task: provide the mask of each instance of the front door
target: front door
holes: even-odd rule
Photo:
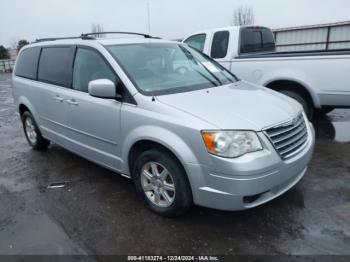
[[[84,48],[78,47],[76,53],[73,70],[72,89],[70,90],[66,100],[67,108],[67,124],[70,132],[69,136],[70,140],[67,148],[93,161],[116,170],[120,165],[120,159],[117,155],[117,151],[120,135],[120,123],[121,103],[114,99],[106,99],[93,97],[88,94],[88,83],[93,80],[100,79],[109,79],[117,84],[119,80],[115,73],[102,56],[96,51],[90,48]]]

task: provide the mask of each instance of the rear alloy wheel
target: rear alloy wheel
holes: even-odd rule
[[[307,99],[302,95],[296,92],[289,90],[280,90],[279,92],[294,99],[299,102],[302,106],[306,115],[310,121],[311,120],[312,120],[314,114],[314,110],[313,105],[309,103]]]
[[[138,156],[132,168],[132,175],[138,195],[142,198],[150,209],[160,215],[168,217],[178,216],[188,211],[192,205],[192,192],[185,171],[177,159],[167,152],[160,149],[151,149],[143,152]]]
[[[50,143],[51,142],[42,137],[41,133],[32,115],[30,112],[27,111],[22,114],[21,119],[22,117],[22,122],[25,135],[29,144],[31,145],[33,149],[37,150],[46,149],[49,145]]]
[[[37,135],[33,121],[31,118],[27,117],[24,122],[26,135],[29,141],[32,145],[37,143]]]

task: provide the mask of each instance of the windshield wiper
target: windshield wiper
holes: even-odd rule
[[[180,45],[179,47],[180,47],[185,54],[187,58],[194,62],[197,66],[198,64],[201,65],[216,81],[220,84],[218,85],[223,85],[223,84],[218,77],[217,77],[207,68],[201,63],[196,60],[193,56],[187,49]],[[203,74],[196,70],[199,73],[203,76]],[[215,84],[215,86],[219,86],[217,85]],[[208,79],[207,77],[204,78]],[[212,80],[208,80],[211,81],[212,83]]]
[[[219,82],[220,86],[221,85],[223,84],[217,76],[213,73],[204,65],[200,62],[197,61],[193,56],[190,51],[189,51],[185,48],[182,46],[180,46],[180,47],[185,54],[187,58],[195,62],[196,65],[200,64],[211,76],[215,78],[215,80]]]
[[[215,86],[218,86],[218,84],[214,81],[208,77],[204,75],[204,74],[199,71],[195,69],[194,70],[204,78],[210,82]]]
[[[220,84],[220,85],[224,85],[223,84],[220,79],[216,76],[215,75],[215,74],[210,71],[206,66],[200,63],[202,66],[203,67],[205,68],[207,72],[215,78]]]

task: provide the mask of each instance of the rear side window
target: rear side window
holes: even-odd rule
[[[88,83],[93,80],[100,79],[108,79],[115,83],[116,83],[117,79],[115,74],[107,63],[102,57],[102,56],[95,51],[88,49],[82,48],[78,48],[76,55],[74,64],[73,77],[73,86],[72,84],[73,89],[85,92],[88,92]]]
[[[197,34],[199,35],[194,35],[190,37],[183,42],[187,43],[190,46],[202,52],[203,51],[205,42],[206,36],[205,34]]]
[[[47,47],[43,48],[41,53],[38,71],[38,80],[45,82],[62,86],[68,87],[70,86],[72,69],[73,49],[72,47]]]
[[[241,40],[240,53],[247,53],[262,52],[275,51],[275,43],[274,39],[273,34],[270,30],[266,28],[252,27],[248,27],[246,28],[242,28],[241,31]]]
[[[15,75],[17,76],[24,77],[26,78],[35,80],[36,78],[38,60],[40,52],[40,47],[34,47],[30,48],[27,48],[23,50],[18,58],[15,71]]]
[[[212,43],[211,52],[211,57],[214,58],[222,58],[226,57],[228,48],[229,38],[229,32],[227,31],[219,31],[214,34]]]

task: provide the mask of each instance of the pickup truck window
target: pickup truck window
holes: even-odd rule
[[[196,34],[198,35],[194,35],[188,38],[184,41],[186,43],[190,46],[202,52],[203,51],[206,38],[206,34]]]
[[[229,38],[229,32],[227,31],[219,31],[214,33],[211,50],[211,57],[215,59],[222,58],[226,57],[228,48]]]
[[[137,44],[126,44],[106,46],[109,51],[126,73],[137,89],[142,93],[146,95],[157,95],[183,92],[218,86],[235,82],[236,78],[232,74],[210,58],[195,49],[181,44],[165,43],[141,43]]]
[[[241,54],[245,53],[264,52],[270,52],[275,51],[275,43],[274,39],[273,34],[270,29],[266,28],[254,27],[246,27],[241,29],[241,36],[240,34],[241,39],[240,48],[240,52]]]

